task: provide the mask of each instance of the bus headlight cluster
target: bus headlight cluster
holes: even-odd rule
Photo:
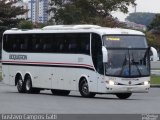
[[[149,81],[144,81],[144,85],[149,85]]]
[[[115,85],[115,82],[111,80],[105,82],[110,85]]]

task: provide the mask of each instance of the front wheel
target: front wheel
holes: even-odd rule
[[[117,93],[116,96],[120,99],[125,99],[129,98],[132,94],[133,93]]]
[[[80,82],[79,89],[81,96],[89,98],[91,98],[93,97],[97,94],[90,92],[89,93],[89,89],[87,81],[84,77],[83,80]]]

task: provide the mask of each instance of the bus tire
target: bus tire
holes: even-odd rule
[[[40,89],[36,88],[33,88],[32,85],[32,81],[30,76],[28,74],[25,78],[25,87],[26,93],[39,94],[40,93]]]
[[[52,94],[54,95],[67,96],[71,93],[70,92],[69,90],[61,90],[51,89]]]
[[[20,76],[16,77],[17,84],[16,82],[17,89],[19,93],[25,93],[25,88],[24,83],[22,79],[22,76]]]
[[[91,92],[89,92],[89,89],[88,84],[86,78],[82,78],[82,79],[79,84],[79,91],[82,97],[91,98],[95,97],[96,94]]]
[[[117,93],[116,96],[120,99],[125,99],[129,98],[132,94],[133,93]]]

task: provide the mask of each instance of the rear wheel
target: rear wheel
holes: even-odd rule
[[[31,77],[29,76],[27,76],[25,80],[25,87],[26,93],[33,93],[37,94],[40,93],[40,89],[36,88],[33,88],[32,85]]]
[[[17,79],[17,89],[19,93],[25,93],[25,88],[24,83],[21,76],[20,75]]]
[[[89,89],[87,81],[84,77],[83,80],[80,81],[79,90],[81,95],[84,97],[92,98],[93,97],[97,94],[90,92],[89,93]]]
[[[51,91],[53,95],[68,96],[70,92],[69,90],[58,90],[52,89]]]
[[[125,99],[129,98],[132,94],[133,93],[117,93],[116,96],[120,99]]]

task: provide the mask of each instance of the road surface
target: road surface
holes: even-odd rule
[[[129,99],[125,100],[121,100],[116,97],[117,96],[111,95],[98,95],[97,94],[95,98],[82,98],[78,92],[73,92],[68,96],[56,96],[52,95],[50,91],[44,91],[39,94],[22,94],[18,93],[16,87],[12,86],[7,86],[1,83],[0,84],[0,113],[18,113],[16,114],[25,113],[45,113],[66,114],[117,114],[137,114],[150,113],[156,113],[156,114],[160,113],[160,88],[151,88],[149,93],[145,93],[139,94],[136,93],[132,95]]]

